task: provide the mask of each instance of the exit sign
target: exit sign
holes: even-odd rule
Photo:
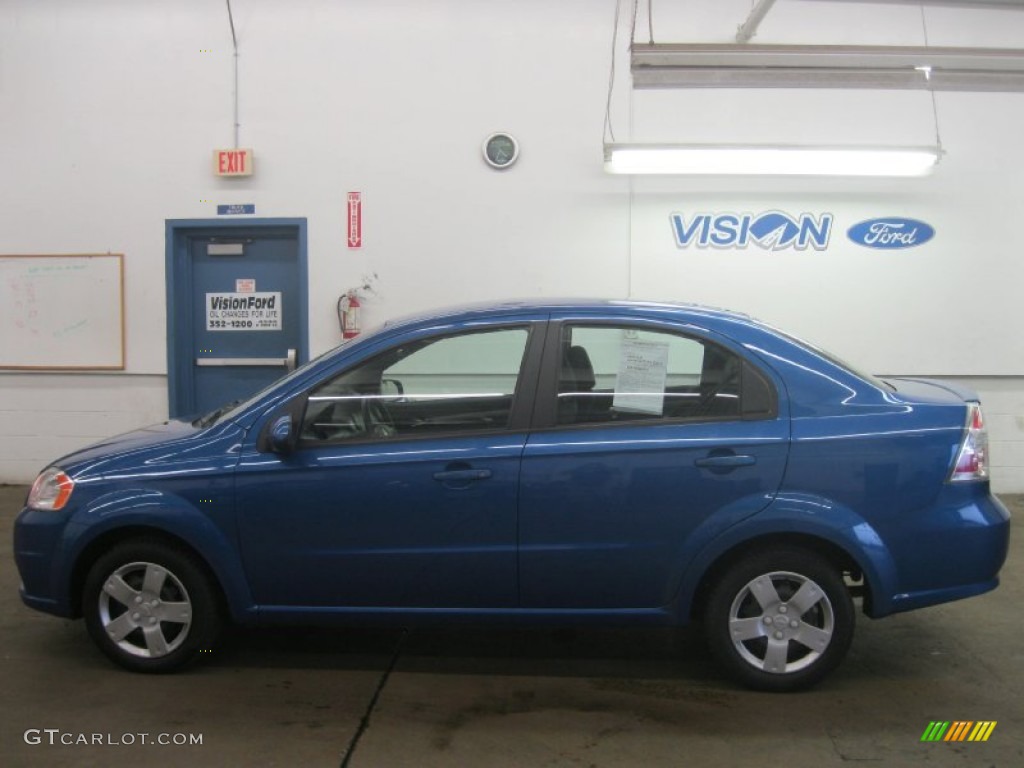
[[[218,149],[213,151],[213,168],[216,176],[250,176],[253,172],[253,149]]]

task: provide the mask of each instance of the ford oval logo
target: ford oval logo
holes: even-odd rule
[[[934,228],[920,220],[895,217],[872,219],[860,222],[849,228],[847,234],[850,240],[862,246],[878,249],[902,249],[918,246],[932,239],[935,234]]]

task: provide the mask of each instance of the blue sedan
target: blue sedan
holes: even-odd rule
[[[613,301],[511,303],[438,312],[391,324],[336,348],[238,405],[116,437],[62,458],[41,473],[15,526],[14,547],[26,605],[62,617],[82,617],[98,647],[117,663],[140,672],[178,668],[212,645],[225,624],[325,623],[407,625],[456,621],[671,626],[701,621],[713,655],[741,683],[762,690],[792,690],[814,684],[839,664],[852,641],[856,598],[871,618],[981,594],[995,588],[1007,552],[1010,515],[990,492],[986,429],[977,396],[949,383],[915,379],[879,380],[749,316],[696,306]]]

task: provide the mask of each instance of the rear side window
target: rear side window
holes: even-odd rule
[[[581,326],[565,325],[561,337],[561,361],[557,389],[557,422],[562,425],[647,420],[766,418],[774,415],[774,393],[764,376],[733,352],[705,340],[673,332],[616,326]]]

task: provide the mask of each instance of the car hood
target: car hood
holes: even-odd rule
[[[108,473],[120,473],[133,467],[147,466],[152,468],[172,461],[189,463],[191,456],[198,460],[208,453],[209,444],[223,440],[228,433],[236,437],[242,433],[241,428],[229,421],[207,429],[198,428],[186,421],[174,420],[136,430],[109,438],[67,455],[53,463],[77,480],[92,477],[101,477]]]

